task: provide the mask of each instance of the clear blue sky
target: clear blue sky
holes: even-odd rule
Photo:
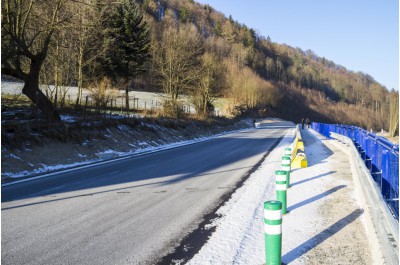
[[[232,15],[233,19],[254,29],[259,34],[265,37],[269,36],[274,42],[287,44],[293,47],[298,47],[305,51],[309,49],[315,52],[318,56],[326,58],[355,72],[361,71],[370,75],[378,82],[390,89],[399,89],[399,0],[255,0],[195,0],[200,3],[209,5],[228,16]]]

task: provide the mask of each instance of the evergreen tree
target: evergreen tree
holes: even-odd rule
[[[129,96],[128,96],[130,81],[147,70],[145,66],[150,57],[150,40],[149,27],[146,21],[143,20],[143,16],[139,8],[136,4],[134,0],[124,0],[120,3],[112,4],[111,8],[105,8],[103,12],[103,22],[104,38],[103,43],[104,55],[100,60],[100,70],[99,74],[110,77],[115,81],[121,78],[126,86],[125,90],[126,94],[126,108],[129,109]]]

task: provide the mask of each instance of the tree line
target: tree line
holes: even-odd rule
[[[225,112],[234,114],[255,110],[266,110],[279,116],[287,106],[285,100],[296,100],[307,94],[307,100],[298,105],[300,109],[288,119],[299,120],[297,115],[308,116],[312,119],[322,119],[326,122],[348,122],[375,129],[382,128],[389,129],[389,119],[386,114],[392,111],[390,100],[398,94],[394,91],[389,91],[367,74],[353,72],[313,53],[273,42],[270,38],[261,36],[254,30],[223,15],[207,5],[202,5],[190,0],[132,0],[110,1],[88,0],[76,1],[68,0],[46,1],[2,0],[2,72],[21,78],[25,82],[23,92],[52,120],[58,120],[57,103],[62,96],[57,88],[64,86],[76,85],[80,91],[75,104],[79,106],[82,100],[82,88],[108,87],[126,91],[126,109],[130,109],[128,94],[130,89],[142,88],[165,92],[170,97],[164,103],[165,111],[176,117],[180,116],[180,95],[189,95],[199,115],[205,117],[214,109],[213,101],[217,96],[226,98]],[[365,121],[355,115],[355,107],[362,110],[371,119]],[[54,85],[54,89],[45,94],[39,88],[39,84]],[[321,102],[321,96],[332,112],[326,113],[327,106],[314,106],[311,102]],[[341,115],[343,108],[348,112],[345,118]],[[100,86],[105,82],[110,85]],[[312,115],[316,112],[323,115]]]

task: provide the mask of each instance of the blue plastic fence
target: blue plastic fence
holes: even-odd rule
[[[399,150],[399,146],[392,143],[386,139],[378,136],[363,129],[358,127],[345,125],[330,124],[312,123],[311,128],[330,139],[331,139],[330,132],[332,132],[349,137],[354,143],[361,156],[370,172],[372,177],[380,189],[383,197],[392,211],[396,219],[399,220]]]

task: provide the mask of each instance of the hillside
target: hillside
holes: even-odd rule
[[[126,110],[133,109],[128,91],[139,90],[161,92],[167,95],[162,105],[164,115],[177,118],[184,116],[184,105],[178,100],[183,96],[189,98],[196,111],[197,118],[206,119],[215,111],[215,99],[223,98],[224,106],[217,106],[230,116],[243,115],[257,117],[273,116],[297,122],[304,118],[314,121],[330,123],[353,124],[367,129],[396,131],[395,117],[398,95],[395,91],[389,91],[367,74],[352,72],[328,59],[319,56],[310,50],[305,51],[283,44],[276,43],[267,36],[259,36],[254,29],[225,16],[208,5],[203,5],[190,0],[135,0],[107,1],[86,0],[82,1],[56,1],[44,9],[51,10],[57,15],[45,11],[39,2],[31,7],[22,4],[16,7],[26,11],[15,14],[6,7],[2,9],[2,73],[25,81],[24,93],[46,116],[49,121],[59,121],[66,98],[65,87],[77,86],[78,90],[75,108],[84,108],[86,96],[81,92],[85,89],[90,91],[89,100],[99,108],[112,108],[116,101],[125,102]],[[13,25],[15,15],[26,23]],[[119,94],[117,90],[124,90],[125,98]],[[42,32],[42,28],[52,29]]]
[[[389,113],[389,100],[395,93],[389,91],[367,74],[359,72],[355,73],[323,57],[318,56],[310,50],[306,51],[286,45],[273,42],[269,37],[260,36],[252,29],[236,21],[232,17],[228,18],[208,5],[202,5],[192,1],[139,1],[151,26],[155,43],[162,41],[155,37],[166,28],[189,24],[194,26],[201,35],[205,51],[215,57],[217,61],[224,62],[226,75],[223,84],[218,87],[217,92],[221,93],[232,100],[232,106],[243,110],[252,109],[267,109],[267,115],[275,115],[289,120],[298,121],[303,117],[308,117],[312,120],[324,122],[354,124],[370,129],[388,129],[389,122],[385,113]],[[251,89],[245,89],[247,80],[254,80],[257,97],[253,97]],[[151,70],[143,80],[148,81],[153,74]],[[275,94],[269,98],[263,97],[262,93]],[[154,83],[150,87],[158,87]],[[240,75],[244,78],[236,78]],[[261,82],[259,78],[267,83]]]

